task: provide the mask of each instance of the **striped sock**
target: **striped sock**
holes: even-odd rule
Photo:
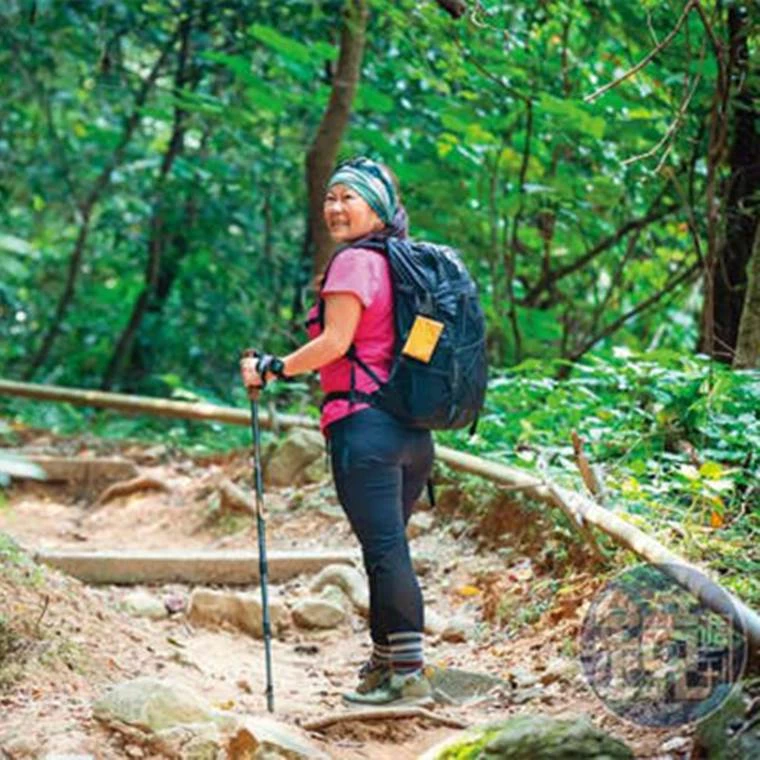
[[[391,667],[392,656],[391,647],[388,645],[384,645],[373,642],[373,649],[370,658],[370,663],[372,667],[384,666]]]
[[[406,674],[422,669],[424,664],[423,649],[423,634],[419,632],[400,632],[388,634],[389,646],[391,653],[391,667],[395,673]]]

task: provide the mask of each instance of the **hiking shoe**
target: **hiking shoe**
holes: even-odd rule
[[[359,694],[365,694],[374,690],[380,686],[391,677],[392,673],[390,666],[386,664],[374,663],[370,659],[359,669],[359,683],[354,691]]]
[[[433,704],[432,686],[422,670],[407,674],[400,674],[394,673],[386,680],[373,689],[362,693],[358,691],[350,692],[343,695],[344,701],[359,704],[384,706]]]

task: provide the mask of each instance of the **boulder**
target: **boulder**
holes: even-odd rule
[[[338,605],[349,615],[353,607],[351,600],[341,588],[331,584],[324,587],[318,597]]]
[[[466,757],[472,760],[578,760],[633,760],[634,755],[626,745],[595,727],[585,718],[557,719],[541,715],[520,715],[501,721],[487,724],[473,728],[434,747],[421,756],[419,760],[441,760],[445,758]]]
[[[256,751],[252,757],[264,760],[329,760],[329,756],[312,745],[305,734],[294,726],[284,724],[269,718],[261,717],[247,717],[240,722],[237,737],[237,744],[231,744],[230,750],[241,752],[236,755],[230,752],[230,756],[239,757],[246,757],[240,750],[246,751],[244,742],[252,742],[252,748],[248,752]]]
[[[111,689],[93,705],[93,716],[105,724],[121,723],[147,733],[156,733],[182,725],[198,723],[215,723],[216,712],[202,699],[192,691],[183,686],[162,680],[145,677],[141,677],[118,685]]]
[[[197,588],[192,592],[187,615],[192,623],[203,626],[227,624],[249,633],[257,638],[263,638],[263,625],[261,599],[257,592],[234,592]],[[287,627],[289,616],[287,609],[282,601],[272,594],[270,589],[269,610],[272,632],[277,634]]]
[[[369,598],[366,579],[361,572],[352,566],[334,564],[326,567],[316,576],[310,585],[310,592],[318,593],[330,585],[339,587],[351,601],[353,605],[360,614],[367,616],[369,611]]]
[[[255,718],[213,709],[192,691],[172,683],[149,678],[140,678],[116,686],[94,705],[93,713],[97,719],[109,727],[150,746],[151,752],[159,752],[161,757],[174,758],[181,760],[216,760],[220,757],[241,758],[247,757],[271,760],[330,760],[321,751],[312,746],[302,732],[294,727],[266,718]]]
[[[121,607],[132,616],[137,617],[143,617],[155,620],[167,618],[168,612],[165,603],[148,592],[141,590],[136,590],[126,595],[121,602]]]
[[[332,601],[318,597],[307,597],[297,602],[292,611],[294,621],[298,626],[308,629],[328,629],[338,627],[346,618],[346,613],[342,606]]]
[[[311,464],[324,456],[324,439],[318,431],[295,428],[287,433],[270,454],[265,465],[264,475],[267,483],[273,486],[287,486],[298,485],[305,481],[304,472]]]

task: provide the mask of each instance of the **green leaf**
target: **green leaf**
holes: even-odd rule
[[[253,24],[249,29],[249,34],[270,48],[288,59],[297,63],[306,65],[311,64],[314,59],[314,48],[284,35],[274,28],[260,24]]]
[[[29,242],[21,238],[8,234],[0,234],[0,250],[4,250],[12,253],[31,257],[37,259],[40,257],[40,252]]]
[[[395,109],[395,101],[388,95],[370,85],[362,84],[359,89],[356,95],[355,106],[357,110],[367,109],[379,113],[389,113]]]

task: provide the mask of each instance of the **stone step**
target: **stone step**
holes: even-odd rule
[[[259,582],[259,558],[257,552],[238,550],[212,551],[163,551],[118,550],[84,552],[80,550],[44,549],[33,553],[35,561],[43,563],[91,584],[121,584],[168,583],[175,582],[195,584],[246,585]],[[358,551],[343,550],[327,551],[292,551],[274,550],[267,553],[268,577],[271,582],[278,583],[301,574],[315,574],[330,564],[361,564]]]
[[[68,482],[85,483],[124,480],[134,478],[138,472],[134,462],[118,457],[97,458],[87,457],[66,457],[35,454],[30,455],[23,452],[19,452],[25,461],[35,464],[45,472],[47,480],[51,482]]]

